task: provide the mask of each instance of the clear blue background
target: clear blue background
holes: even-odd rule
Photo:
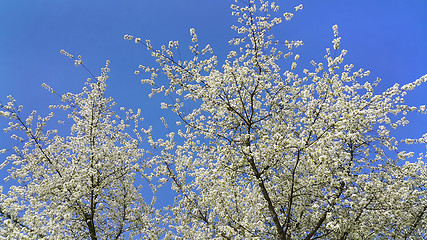
[[[18,103],[24,105],[24,113],[28,113],[35,109],[44,114],[48,113],[47,105],[58,103],[60,99],[42,88],[41,84],[45,82],[55,89],[58,93],[79,92],[90,75],[81,67],[75,68],[73,61],[58,53],[62,48],[74,55],[82,55],[85,65],[97,76],[108,58],[111,62],[108,94],[114,98],[118,105],[133,109],[142,108],[145,125],[154,125],[158,137],[166,132],[159,123],[159,118],[170,113],[160,109],[160,96],[149,99],[147,95],[150,91],[149,86],[140,84],[141,75],[133,75],[139,64],[155,66],[153,59],[142,45],[136,45],[131,41],[123,41],[123,35],[128,34],[150,39],[156,48],[170,40],[178,40],[183,43],[182,49],[187,49],[184,44],[190,41],[189,30],[192,26],[196,29],[201,46],[210,43],[217,55],[224,56],[229,48],[227,41],[236,34],[229,28],[234,22],[229,5],[235,1],[227,0],[114,0],[93,1],[81,0],[65,0],[59,1],[49,0],[0,0],[0,99],[3,104],[7,102],[6,96],[10,94],[16,98]],[[345,63],[352,63],[357,67],[371,70],[371,79],[378,77],[383,79],[379,89],[384,89],[397,82],[403,84],[413,81],[427,73],[427,0],[362,0],[354,1],[332,0],[315,0],[297,1],[278,1],[282,11],[293,10],[294,6],[303,3],[305,9],[298,11],[292,21],[282,23],[276,32],[276,38],[283,40],[303,40],[305,44],[300,49],[302,56],[299,61],[322,60],[325,53],[325,48],[332,46],[332,25],[338,24],[343,48],[349,50]],[[426,116],[411,115],[412,127],[405,128],[398,134],[418,137],[427,131]],[[420,105],[427,104],[427,83],[408,95],[408,103]],[[12,145],[8,135],[0,133],[0,148],[8,148]],[[7,121],[0,118],[0,127],[6,127]],[[183,58],[191,55],[183,51]],[[6,158],[6,154],[2,154],[0,160]]]

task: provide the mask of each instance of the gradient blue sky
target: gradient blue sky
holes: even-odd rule
[[[142,108],[146,125],[158,125],[160,117],[168,112],[160,109],[159,97],[148,99],[149,87],[140,83],[141,76],[132,74],[139,64],[154,65],[152,57],[142,46],[123,40],[123,35],[129,34],[152,40],[154,46],[165,44],[170,40],[178,40],[184,43],[190,41],[189,28],[196,28],[201,46],[210,43],[217,55],[223,56],[229,48],[227,41],[235,34],[229,29],[234,20],[228,5],[235,1],[227,0],[126,0],[121,1],[105,0],[101,1],[73,0],[54,1],[50,0],[20,0],[8,1],[2,0],[0,4],[0,99],[3,103],[7,102],[6,96],[10,94],[16,98],[18,103],[23,105],[26,113],[36,109],[43,113],[48,112],[47,105],[57,103],[59,99],[45,90],[40,86],[44,81],[60,93],[80,91],[89,74],[82,67],[76,68],[72,61],[59,53],[62,48],[75,55],[82,55],[85,64],[96,76],[108,58],[111,62],[108,94],[114,98],[118,105],[133,108]],[[383,79],[380,88],[384,89],[396,82],[403,84],[413,81],[427,73],[427,0],[359,0],[355,1],[325,0],[287,1],[279,1],[282,10],[289,9],[303,2],[304,9],[296,14],[292,21],[283,23],[277,30],[276,39],[303,40],[306,44],[299,50],[303,53],[299,61],[322,60],[326,47],[331,47],[332,33],[331,25],[338,24],[342,42],[341,46],[349,51],[345,62],[370,70],[372,79],[379,77]],[[427,117],[418,115],[410,119],[414,127],[405,128],[401,135],[410,134],[420,136],[427,131]],[[408,103],[422,105],[427,103],[427,83],[408,96]],[[7,134],[0,133],[0,148],[10,147],[10,140]],[[0,119],[1,128],[5,127],[7,123],[4,119]],[[6,157],[2,154],[0,160]]]

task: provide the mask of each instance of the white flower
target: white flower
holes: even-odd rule
[[[332,43],[334,44],[334,49],[337,50],[339,49],[341,37],[340,37],[333,39]]]
[[[338,37],[338,25],[333,25],[332,30],[333,28],[334,33],[334,37]]]

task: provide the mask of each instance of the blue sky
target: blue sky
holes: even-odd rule
[[[190,41],[189,28],[196,28],[199,40],[202,45],[210,43],[217,55],[224,56],[229,48],[227,41],[234,35],[230,28],[234,19],[229,8],[232,0],[130,0],[116,1],[110,0],[98,1],[76,0],[70,1],[36,0],[16,0],[0,2],[0,101],[7,102],[6,96],[10,94],[14,96],[19,104],[23,104],[26,114],[36,109],[43,113],[48,113],[47,105],[58,103],[59,99],[42,88],[43,81],[60,93],[80,91],[85,81],[90,76],[82,67],[76,68],[72,61],[59,53],[62,48],[75,55],[82,55],[85,64],[96,76],[108,58],[111,62],[108,94],[114,98],[118,105],[133,109],[142,108],[146,125],[158,125],[160,117],[169,113],[160,109],[160,96],[148,100],[149,86],[140,84],[141,76],[132,74],[139,64],[154,65],[152,57],[142,46],[123,40],[123,35],[128,34],[150,39],[155,47],[165,44],[170,40],[178,40],[184,44]],[[338,24],[343,47],[349,51],[345,62],[371,71],[371,78],[381,77],[383,80],[379,88],[384,89],[397,82],[403,84],[413,81],[427,73],[427,0],[366,0],[350,1],[328,0],[284,1],[279,1],[282,10],[289,9],[303,2],[304,9],[296,14],[292,21],[283,23],[277,30],[276,39],[302,40],[306,43],[301,48],[302,56],[299,61],[322,60],[325,53],[325,48],[330,47],[333,36],[332,25]],[[413,126],[405,129],[401,134],[410,134],[420,136],[427,131],[427,117],[418,115],[410,119]],[[408,95],[408,103],[420,105],[427,104],[427,84]],[[10,140],[7,134],[0,133],[0,148],[10,147]],[[1,128],[5,127],[7,123],[4,119],[0,119]],[[1,155],[0,159],[4,159],[6,155]]]

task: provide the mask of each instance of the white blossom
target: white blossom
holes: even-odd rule
[[[303,61],[293,51],[304,44],[301,40],[276,40],[271,30],[284,20],[292,20],[293,13],[279,13],[277,1],[249,0],[237,2],[230,7],[237,21],[232,27],[236,36],[229,42],[232,49],[223,56],[216,56],[210,45],[200,49],[195,29],[190,29],[191,41],[189,59],[175,60],[179,42],[170,41],[156,50],[150,43],[126,34],[124,38],[144,45],[159,64],[158,68],[139,65],[137,72],[148,76],[140,82],[152,85],[150,96],[161,93],[166,99],[159,105],[177,115],[176,124],[169,127],[164,116],[160,118],[167,131],[166,136],[157,139],[151,135],[153,128],[139,126],[142,112],[120,107],[120,114],[114,114],[115,103],[105,95],[108,64],[92,83],[89,79],[81,93],[63,95],[63,104],[51,106],[71,112],[65,121],[72,123],[69,134],[61,135],[59,130],[45,130],[53,114],[41,117],[34,112],[24,119],[20,114],[22,109],[12,97],[1,108],[0,115],[12,121],[6,129],[18,143],[0,168],[10,167],[8,179],[17,179],[19,183],[0,195],[0,236],[9,239],[122,239],[126,238],[163,239],[423,239],[427,234],[427,194],[426,190],[427,168],[423,159],[427,154],[411,152],[405,144],[427,144],[427,133],[418,138],[401,139],[394,133],[409,123],[411,112],[425,113],[425,106],[416,107],[404,104],[406,94],[427,81],[427,75],[402,86],[396,84],[383,91],[377,87],[378,80],[370,80],[369,71],[354,68],[353,64],[344,64],[346,50],[338,51],[341,43],[337,25],[333,26],[332,48],[327,48],[324,59],[310,60],[311,67],[299,70],[296,61]],[[159,190],[169,191],[173,203],[160,209],[154,204]],[[153,196],[148,204],[141,188],[152,187]],[[142,179],[139,187],[135,179]],[[73,59],[71,54],[60,52]],[[301,4],[294,11],[303,9]]]
[[[229,42],[234,48],[226,55],[222,66],[217,61],[221,57],[200,55],[194,45],[189,47],[196,57],[180,62],[173,61],[161,48],[155,55],[160,66],[157,72],[163,73],[166,78],[152,79],[165,89],[153,89],[153,93],[167,92],[177,98],[171,109],[184,122],[176,132],[176,137],[154,141],[152,145],[163,150],[151,160],[157,163],[156,173],[173,182],[172,189],[176,191],[175,203],[170,207],[171,214],[165,222],[173,230],[172,237],[179,239],[389,239],[422,238],[425,234],[427,201],[424,183],[426,175],[424,163],[402,162],[412,158],[413,153],[400,151],[399,141],[391,130],[410,123],[403,115],[416,109],[403,104],[404,91],[409,91],[426,81],[426,76],[401,88],[395,86],[381,93],[376,93],[376,81],[363,80],[369,76],[369,71],[355,70],[352,64],[343,64],[347,50],[338,51],[341,42],[337,25],[333,26],[334,36],[331,49],[327,49],[324,62],[312,60],[313,69],[304,69],[302,76],[297,71],[296,62],[291,62],[290,69],[281,69],[286,66],[278,60],[293,55],[291,49],[303,45],[302,41],[281,41],[286,44],[282,50],[269,31],[281,22],[276,20],[277,1],[238,1],[231,7],[237,23],[231,27],[238,35]],[[293,13],[284,13],[285,20],[291,20]],[[195,31],[191,28],[190,32],[195,43]],[[293,60],[300,59],[298,53]]]
[[[45,127],[54,114],[50,114],[46,117],[37,117],[34,110],[27,119],[22,120],[18,113],[21,108],[16,107],[12,97],[7,105],[1,105],[3,116],[10,118],[11,122],[6,131],[17,132],[14,138],[25,144],[18,143],[14,148],[15,153],[10,154],[0,166],[6,168],[9,162],[15,166],[9,169],[10,177],[17,179],[20,184],[10,187],[9,191],[0,193],[0,215],[2,219],[0,226],[0,237],[10,239],[110,239],[119,237],[123,240],[125,232],[135,235],[156,238],[162,234],[155,225],[156,219],[151,203],[146,203],[135,181],[136,176],[149,180],[150,176],[144,170],[150,165],[142,161],[144,150],[138,147],[142,141],[142,136],[136,128],[140,119],[140,111],[134,113],[130,109],[126,114],[125,121],[118,123],[114,119],[120,118],[111,111],[115,104],[110,97],[104,97],[108,68],[108,64],[94,83],[88,80],[82,92],[77,94],[67,94],[63,96],[64,104],[54,105],[54,109],[67,109],[72,111],[67,120],[73,122],[68,136],[64,137],[60,135],[58,130],[46,130]],[[130,122],[134,122],[135,128],[129,132]]]

